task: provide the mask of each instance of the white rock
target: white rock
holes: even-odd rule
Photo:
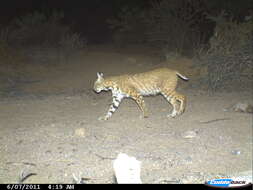
[[[138,184],[142,183],[140,176],[141,170],[141,162],[139,161],[134,157],[130,157],[126,154],[120,153],[119,155],[118,153],[117,159],[113,161],[113,166],[115,174],[117,181],[117,183],[122,184]]]
[[[194,138],[197,136],[197,132],[191,130],[189,131],[185,131],[182,135],[182,137],[187,139]]]

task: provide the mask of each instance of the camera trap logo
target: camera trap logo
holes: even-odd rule
[[[252,181],[249,181],[238,178],[223,178],[221,179],[214,179],[206,182],[205,185],[213,187],[222,188],[226,188],[239,187],[243,187],[252,185]]]

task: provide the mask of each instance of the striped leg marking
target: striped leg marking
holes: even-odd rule
[[[172,113],[167,116],[168,117],[172,117],[172,118],[176,117],[177,114],[178,116],[178,111],[176,109],[177,100],[175,98],[171,98],[170,103],[172,104],[173,108],[173,109]]]
[[[99,117],[99,120],[108,120],[116,110],[119,106],[120,102],[121,102],[122,98],[114,96],[113,95],[113,99],[112,104],[111,104],[107,113],[105,116]]]
[[[172,117],[173,119],[177,114],[178,116],[177,105],[177,101],[175,97],[173,97],[173,95],[168,96],[167,94],[163,93],[162,94],[166,99],[173,107],[172,113],[166,116],[168,117]]]
[[[181,98],[178,98],[178,100],[180,103],[179,115],[180,114],[181,114],[185,111],[186,103],[186,97],[183,95],[178,94],[178,96]]]

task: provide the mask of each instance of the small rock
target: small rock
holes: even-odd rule
[[[75,129],[74,135],[78,137],[85,137],[86,133],[84,128],[77,128],[79,129]]]
[[[197,132],[195,131],[189,130],[191,131],[187,131],[182,134],[183,139],[184,138],[188,138],[186,139],[191,138],[195,138],[197,136]]]
[[[234,155],[240,155],[241,153],[241,151],[239,150],[234,150],[230,152]]]
[[[236,112],[249,113],[253,113],[253,105],[247,102],[239,102],[229,107],[224,109],[224,111],[232,111]]]

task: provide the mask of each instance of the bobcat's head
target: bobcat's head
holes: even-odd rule
[[[104,90],[107,91],[108,89],[104,84],[105,79],[103,77],[103,73],[98,72],[97,75],[97,79],[94,84],[94,88],[93,88],[96,93],[99,93]]]

